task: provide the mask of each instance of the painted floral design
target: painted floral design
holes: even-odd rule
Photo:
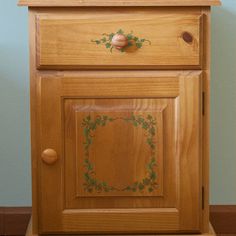
[[[146,190],[151,193],[158,187],[157,181],[157,176],[155,170],[157,163],[155,158],[156,154],[156,143],[154,142],[154,138],[156,134],[156,119],[149,115],[145,118],[140,115],[135,115],[133,114],[129,117],[119,117],[115,118],[103,115],[104,116],[98,116],[93,120],[90,115],[83,119],[82,128],[83,126],[84,140],[84,166],[85,170],[84,177],[84,190],[90,193],[95,192],[100,193],[100,192],[123,191],[128,191],[133,192],[142,191]],[[104,181],[101,181],[96,178],[96,173],[94,169],[93,163],[89,160],[89,154],[90,148],[93,142],[93,138],[95,138],[93,132],[99,127],[103,127],[110,123],[117,121],[122,121],[127,122],[136,127],[141,127],[147,132],[146,138],[146,142],[150,149],[150,160],[146,167],[146,176],[141,181],[137,181],[130,185],[122,189],[117,188]]]
[[[114,33],[104,33],[102,34],[102,38],[93,40],[90,41],[99,45],[103,45],[108,49],[109,49],[111,53],[115,47],[117,49],[121,52],[126,52],[128,48],[132,47],[136,47],[138,49],[142,48],[145,43],[151,45],[151,41],[144,38],[140,38],[134,35],[132,31],[131,32],[127,34],[121,29]],[[116,47],[113,42],[113,38],[117,36],[125,36],[126,40],[127,38],[127,43],[124,44],[124,47]]]

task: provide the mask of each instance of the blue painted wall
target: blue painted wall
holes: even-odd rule
[[[30,154],[29,125],[29,100],[28,45],[27,8],[20,8],[16,6],[17,2],[16,0],[1,1],[0,14],[0,206],[21,206],[26,206],[31,204],[31,198],[30,163],[29,158]]]
[[[212,107],[211,122],[211,202],[214,204],[236,204],[236,123],[236,0],[222,0],[223,6],[218,8],[213,8],[212,23],[212,90],[211,103]]]
[[[27,9],[16,7],[17,0],[9,0],[5,1],[1,1],[0,16],[0,206],[31,206],[30,156],[29,113],[29,99],[28,36]],[[213,33],[212,42],[212,88],[211,147],[211,204],[236,204],[236,187],[235,183],[236,177],[236,87],[236,0],[223,0],[223,7],[219,8],[213,8],[213,14],[212,18],[213,22],[212,29]]]

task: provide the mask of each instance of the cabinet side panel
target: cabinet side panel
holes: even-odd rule
[[[204,36],[203,59],[203,77],[204,75],[203,83],[204,101],[204,111],[202,128],[203,130],[202,134],[203,150],[202,149],[203,155],[202,171],[204,192],[203,206],[204,206],[202,218],[203,222],[202,223],[202,232],[205,233],[209,232],[209,175],[210,167],[209,169],[210,146],[210,130],[209,132],[210,122],[210,63],[211,53],[210,46],[211,38],[210,29],[211,25],[210,12],[210,7],[204,7],[202,10],[204,22],[204,28],[203,32]]]
[[[69,7],[81,6],[115,6],[172,6],[203,6],[216,5],[216,6],[221,4],[220,0],[197,0],[199,1],[191,0],[164,0],[166,1],[160,0],[148,0],[150,1],[144,0],[108,0],[104,1],[98,0],[83,0],[85,1],[69,0],[66,1],[62,0],[19,0],[18,4],[19,6],[52,7],[52,6],[57,7]]]
[[[32,177],[32,230],[34,234],[38,234],[38,202],[37,195],[38,183],[37,179],[38,174],[37,161],[37,156],[39,145],[39,126],[40,124],[38,112],[38,108],[39,106],[37,98],[39,96],[37,87],[36,72],[36,64],[35,57],[36,53],[35,48],[35,40],[36,36],[35,29],[35,11],[29,8],[29,31],[30,53],[30,98],[31,120],[31,155]]]

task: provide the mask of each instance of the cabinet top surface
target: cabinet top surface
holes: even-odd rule
[[[18,5],[22,6],[37,7],[63,7],[84,6],[213,6],[220,5],[222,1],[218,0],[19,0],[19,1]]]

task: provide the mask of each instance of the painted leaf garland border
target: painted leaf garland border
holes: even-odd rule
[[[84,175],[84,190],[89,193],[98,192],[96,193],[117,191],[136,192],[141,191],[141,192],[146,190],[150,193],[157,189],[158,185],[156,181],[157,179],[157,175],[154,168],[158,165],[155,157],[157,148],[154,139],[156,132],[156,128],[157,124],[156,119],[149,114],[146,118],[140,115],[132,115],[128,117],[117,117],[115,118],[104,115],[98,116],[93,120],[90,115],[84,118],[82,123],[84,139],[85,139],[84,146],[84,166],[85,170]],[[93,142],[94,135],[92,133],[99,127],[104,127],[109,123],[120,120],[121,120],[129,123],[136,127],[141,126],[147,133],[146,142],[150,149],[150,160],[146,167],[146,175],[141,181],[137,181],[130,185],[122,189],[112,186],[107,182],[96,179],[96,173],[93,164],[89,158],[89,151],[91,146]]]

